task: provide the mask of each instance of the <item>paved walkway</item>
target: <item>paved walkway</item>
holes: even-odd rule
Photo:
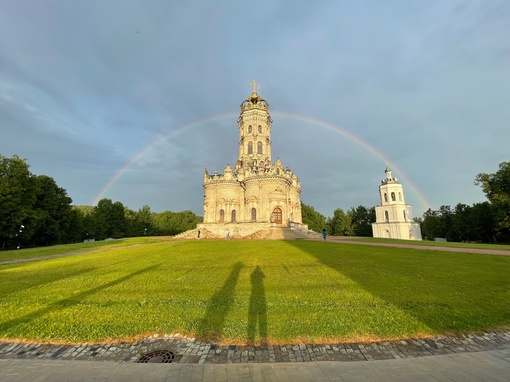
[[[0,381],[197,381],[373,381],[510,381],[510,332],[494,332],[477,335],[365,343],[318,345],[297,344],[293,345],[243,346],[207,344],[197,340],[176,335],[155,336],[132,343],[124,343],[63,345],[0,343]],[[172,363],[160,363],[166,358]],[[148,363],[137,363],[142,359]]]
[[[448,252],[454,252],[478,254],[495,255],[510,256],[510,250],[506,249],[490,249],[480,248],[458,247],[439,246],[415,244],[397,243],[387,243],[356,240],[356,238],[347,236],[328,236],[327,240],[331,242],[349,244],[364,245],[373,246],[394,247],[415,249]],[[322,239],[314,239],[317,241],[324,240]]]
[[[160,381],[164,382],[179,381],[291,381],[295,382],[308,381],[377,381],[381,382],[414,381],[457,381],[461,382],[478,381],[510,381],[510,344],[497,350],[469,353],[461,353],[379,361],[357,362],[353,361],[345,362],[319,361],[315,362],[212,364],[189,364],[181,363],[159,364],[120,363],[116,362],[46,360],[42,359],[0,359],[0,380],[4,382],[46,381],[50,382],[73,381]]]

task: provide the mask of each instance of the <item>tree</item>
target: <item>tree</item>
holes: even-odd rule
[[[27,223],[32,214],[32,210],[35,200],[34,182],[27,163],[25,159],[21,159],[15,155],[11,159],[0,154],[0,237],[3,243],[4,248],[8,239],[17,240],[31,236],[34,227],[29,227]]]
[[[493,205],[486,201],[486,202],[474,204],[470,212],[470,223],[472,226],[473,233],[470,240],[475,241],[479,241],[489,243],[494,243],[496,240],[497,227],[496,229],[496,218],[493,209]]]
[[[94,224],[95,238],[100,240],[107,238],[121,238],[125,236],[126,221],[124,207],[122,203],[117,201],[114,204],[111,199],[103,198],[98,203],[93,212],[92,216]]]
[[[69,228],[72,198],[68,197],[65,189],[58,187],[54,179],[46,175],[39,175],[34,177],[35,189],[35,201],[32,213],[32,217],[27,224],[35,228],[33,240],[34,243],[47,245],[59,243]]]
[[[429,208],[423,215],[423,220],[421,225],[422,235],[425,240],[432,240],[436,237],[441,237],[441,234],[439,233],[440,223],[439,225],[440,218],[439,213]]]
[[[453,240],[461,242],[471,241],[475,240],[473,238],[474,231],[471,217],[471,212],[472,208],[469,206],[458,202],[454,209],[454,213],[452,221]]]
[[[175,235],[188,230],[196,228],[196,225],[201,222],[202,222],[202,218],[193,213],[192,211],[186,210],[187,211],[177,212],[165,211],[154,216],[154,227],[159,235]]]
[[[351,217],[347,214],[341,209],[335,209],[334,213],[332,218],[328,218],[327,223],[327,230],[329,235],[340,236],[352,236],[353,232],[353,229]]]
[[[347,212],[351,219],[351,222],[353,235],[357,236],[372,237],[373,235],[372,227],[372,223],[376,221],[375,207],[368,208],[361,205],[355,208],[353,207]]]
[[[326,226],[326,218],[312,207],[305,204],[301,201],[301,205],[302,219],[303,223],[308,225],[308,228],[316,232],[321,232]]]
[[[495,219],[498,239],[506,242],[510,241],[510,162],[503,162],[499,164],[499,170],[493,174],[479,173],[475,179],[475,184],[481,186],[483,191],[493,208],[492,212]]]

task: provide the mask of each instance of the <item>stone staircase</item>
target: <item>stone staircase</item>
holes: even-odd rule
[[[308,231],[288,228],[271,228],[267,229],[261,230],[249,235],[240,237],[231,236],[233,240],[240,240],[238,239],[247,240],[293,240],[304,239],[302,240],[319,239],[323,236],[319,233],[309,230]],[[197,239],[197,229],[192,229],[174,236],[173,239],[185,239],[183,240]],[[224,239],[224,236],[216,235],[206,229],[201,229],[201,239]]]
[[[176,235],[172,238],[177,239],[183,239],[187,240],[192,239],[197,239],[198,231],[198,229],[194,228],[196,229],[189,230]],[[216,239],[220,238],[219,236],[214,234],[206,229],[200,229],[201,233],[200,238],[203,239]]]

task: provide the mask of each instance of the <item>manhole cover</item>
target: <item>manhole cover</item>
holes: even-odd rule
[[[174,353],[168,350],[156,350],[142,355],[140,358],[137,362],[140,363],[171,363],[174,358]]]

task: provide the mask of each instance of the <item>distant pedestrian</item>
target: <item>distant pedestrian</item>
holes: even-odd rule
[[[230,240],[230,233],[228,228],[226,231],[226,235],[225,240]]]
[[[323,229],[322,233],[324,241],[325,239],[326,241],[327,234],[326,229]]]
[[[197,232],[197,239],[200,240],[200,235],[201,233],[199,229]]]

